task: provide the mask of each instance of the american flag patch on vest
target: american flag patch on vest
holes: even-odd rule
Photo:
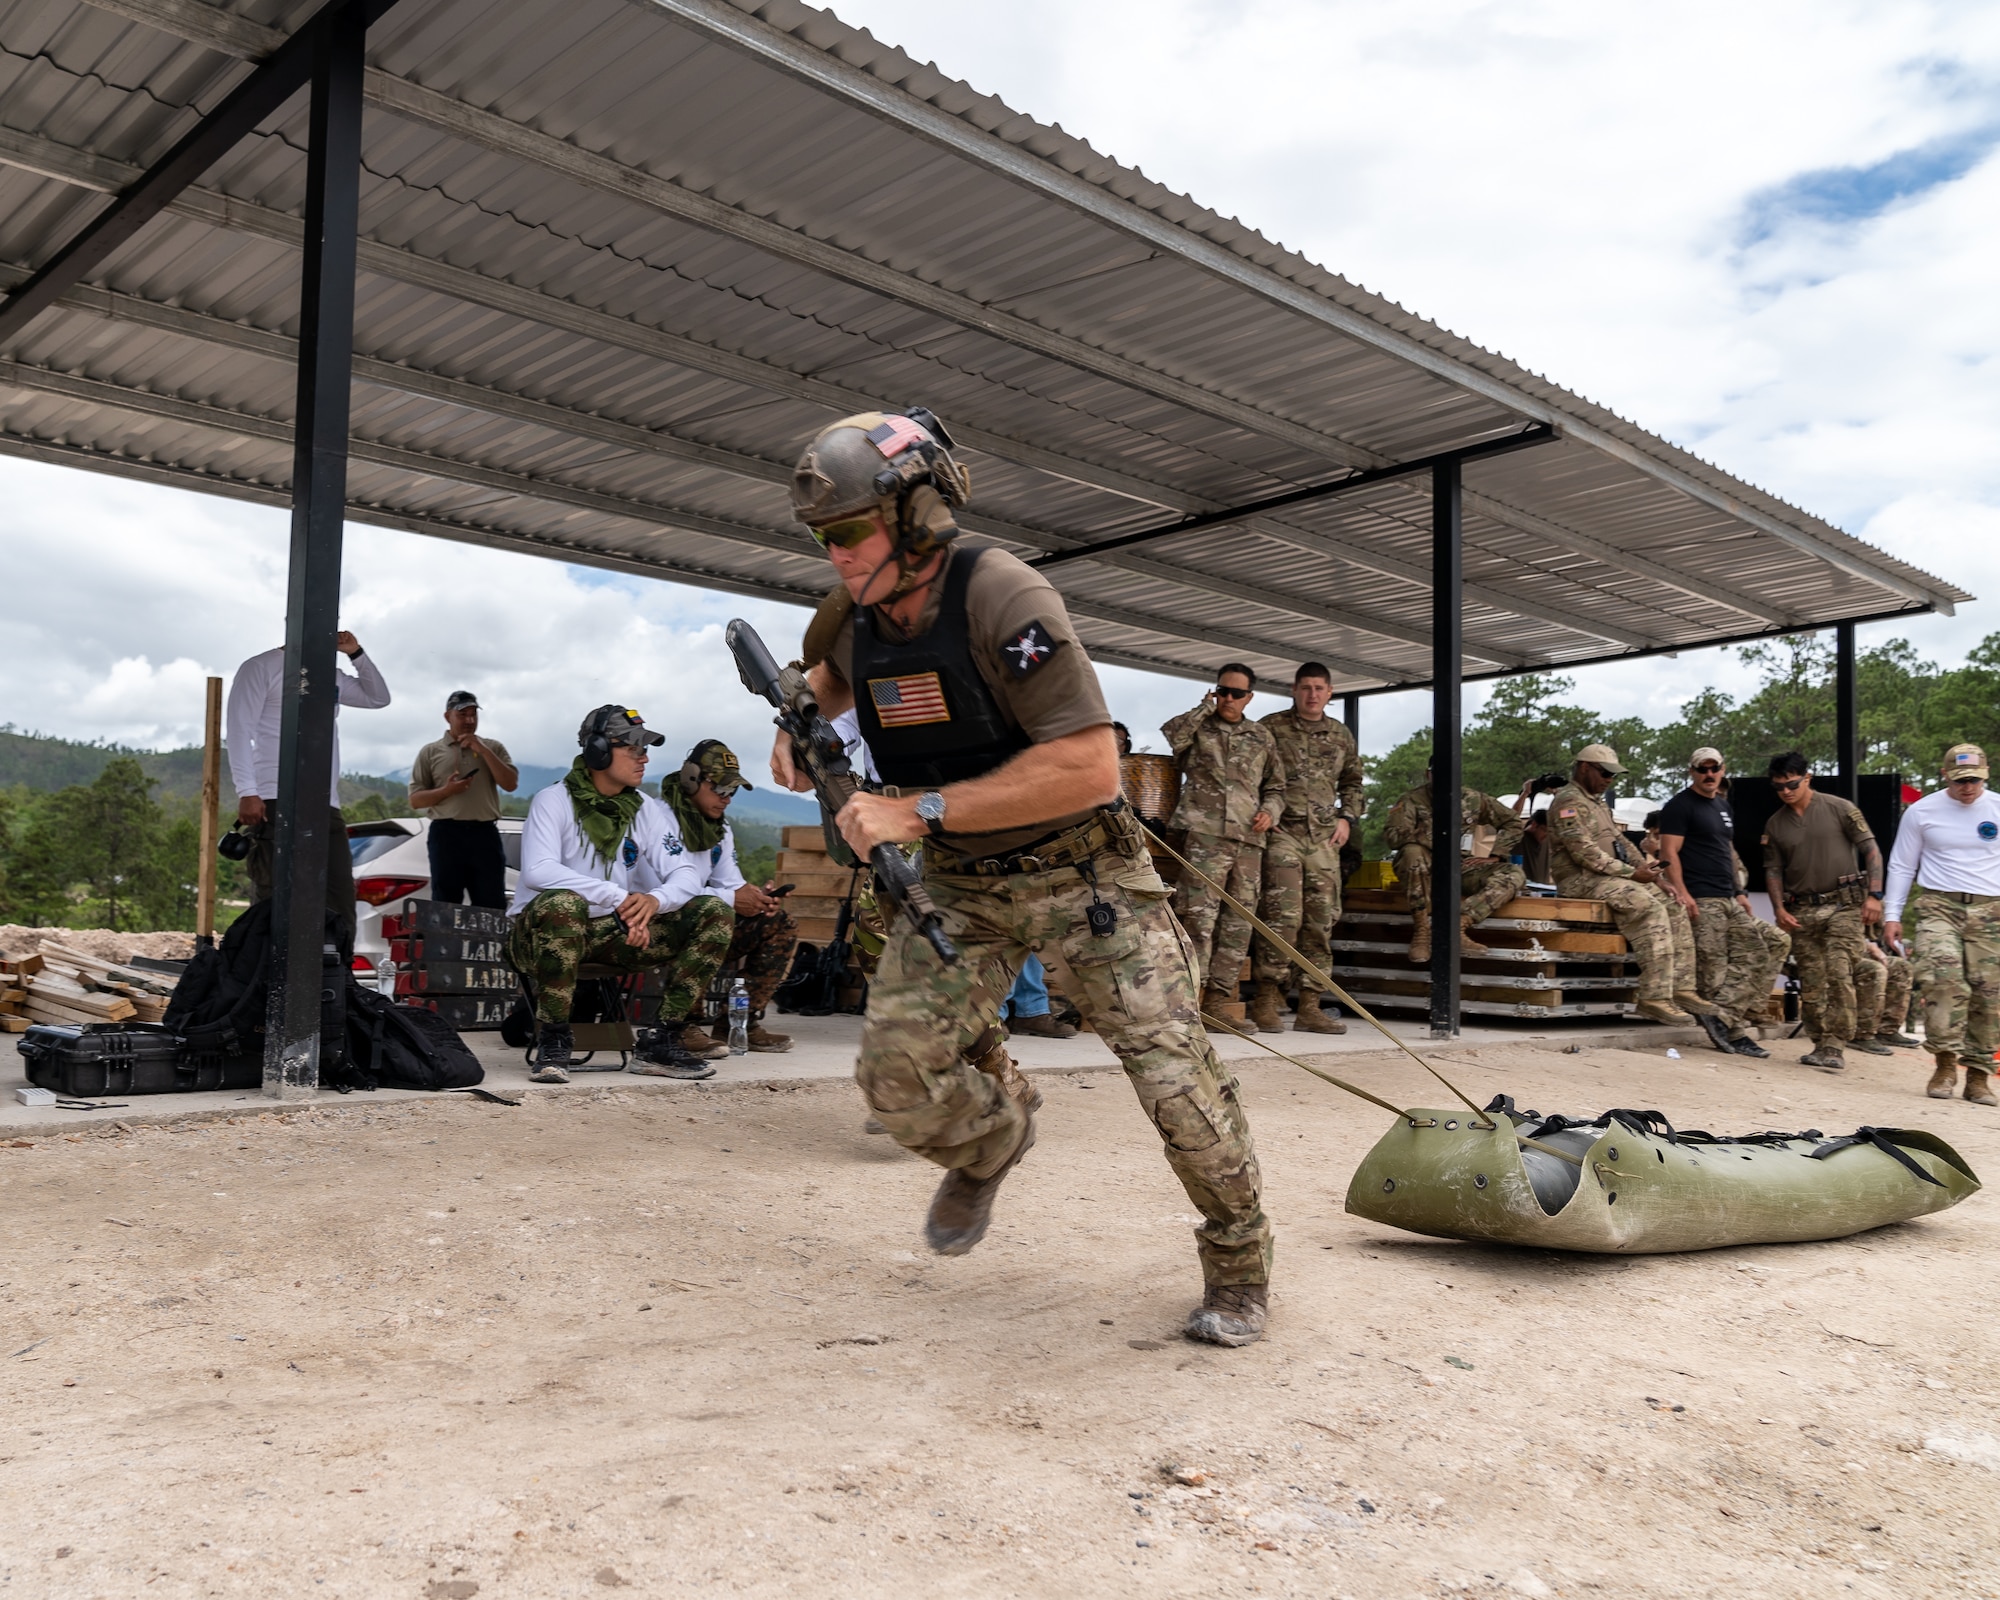
[[[937,672],[909,676],[868,680],[869,693],[879,720],[884,727],[906,726],[951,720]]]

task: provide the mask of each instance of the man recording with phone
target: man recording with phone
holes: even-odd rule
[[[752,1053],[778,1053],[792,1049],[792,1037],[765,1029],[763,1019],[772,997],[788,973],[799,937],[797,925],[783,910],[782,895],[769,880],[761,886],[747,884],[739,866],[734,830],[725,817],[736,792],[754,789],[742,776],[736,754],[719,740],[708,739],[694,746],[677,774],[662,783],[662,791],[677,819],[683,843],[699,864],[705,856],[707,871],[702,890],[732,906],[735,915],[733,935],[721,964],[725,969],[739,962],[750,1005],[749,1048]],[[727,1037],[714,1038],[692,1023],[681,1034],[681,1044],[692,1053],[714,1059],[728,1053]]]
[[[626,971],[665,968],[656,1025],[642,1033],[630,1071],[645,1075],[705,1079],[716,1069],[678,1043],[692,1009],[705,993],[732,939],[731,907],[704,888],[711,862],[686,848],[673,810],[642,791],[650,747],[664,741],[631,709],[606,704],[590,713],[579,730],[580,753],[566,777],[536,794],[523,827],[520,875],[510,912],[508,959],[532,989],[537,1030],[531,1081],[566,1083],[574,1047],[571,1014],[579,969],[587,963]]]

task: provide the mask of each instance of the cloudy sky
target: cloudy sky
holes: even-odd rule
[[[1306,0],[1065,0],[844,0],[839,14],[1261,232],[1989,600],[1900,629],[1933,659],[1955,660],[2000,622],[2000,7],[1967,3],[1581,3]],[[719,627],[740,613],[789,642],[803,614],[667,584],[626,580],[367,528],[349,529],[346,613],[400,693],[391,709],[343,718],[345,766],[375,772],[404,769],[454,686],[478,688],[492,729],[525,761],[566,762],[580,711],[607,698],[637,704],[679,745],[711,733],[762,746],[761,722],[727,667]],[[0,609],[0,722],[148,747],[198,738],[201,679],[282,638],[284,517],[275,512],[0,459],[10,587],[38,601]],[[1704,683],[1741,681],[1733,660],[1711,653],[1588,671],[1579,693],[1590,704],[1662,718]],[[1193,699],[1190,685],[1110,668],[1113,708],[1142,735]],[[1370,702],[1362,742],[1379,750],[1427,718],[1414,697]],[[575,648],[610,616],[612,643]]]

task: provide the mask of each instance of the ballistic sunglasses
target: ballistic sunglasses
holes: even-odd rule
[[[1690,769],[1696,774],[1705,775],[1720,773],[1724,770],[1721,764],[1715,763],[1704,763]]]
[[[1951,776],[1947,781],[1949,785],[1973,785],[1982,784],[1988,781],[1983,777],[1976,775]]]
[[[1773,780],[1773,789],[1779,792],[1789,792],[1797,788],[1806,780],[1802,777],[1796,777],[1786,780]]]
[[[1239,689],[1231,688],[1217,685],[1213,691],[1218,698],[1229,699],[1246,699],[1254,692],[1249,688]]]
[[[846,549],[855,547],[877,531],[878,525],[873,516],[837,520],[823,525],[809,526],[808,531],[822,549],[833,547]]]

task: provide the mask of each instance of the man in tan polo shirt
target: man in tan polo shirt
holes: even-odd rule
[[[427,843],[431,867],[431,898],[453,904],[464,903],[501,910],[506,908],[505,859],[496,820],[501,816],[500,790],[514,791],[519,775],[504,746],[478,734],[480,708],[474,694],[462,689],[449,695],[444,713],[447,734],[420,749],[412,770],[410,804],[431,814]]]

